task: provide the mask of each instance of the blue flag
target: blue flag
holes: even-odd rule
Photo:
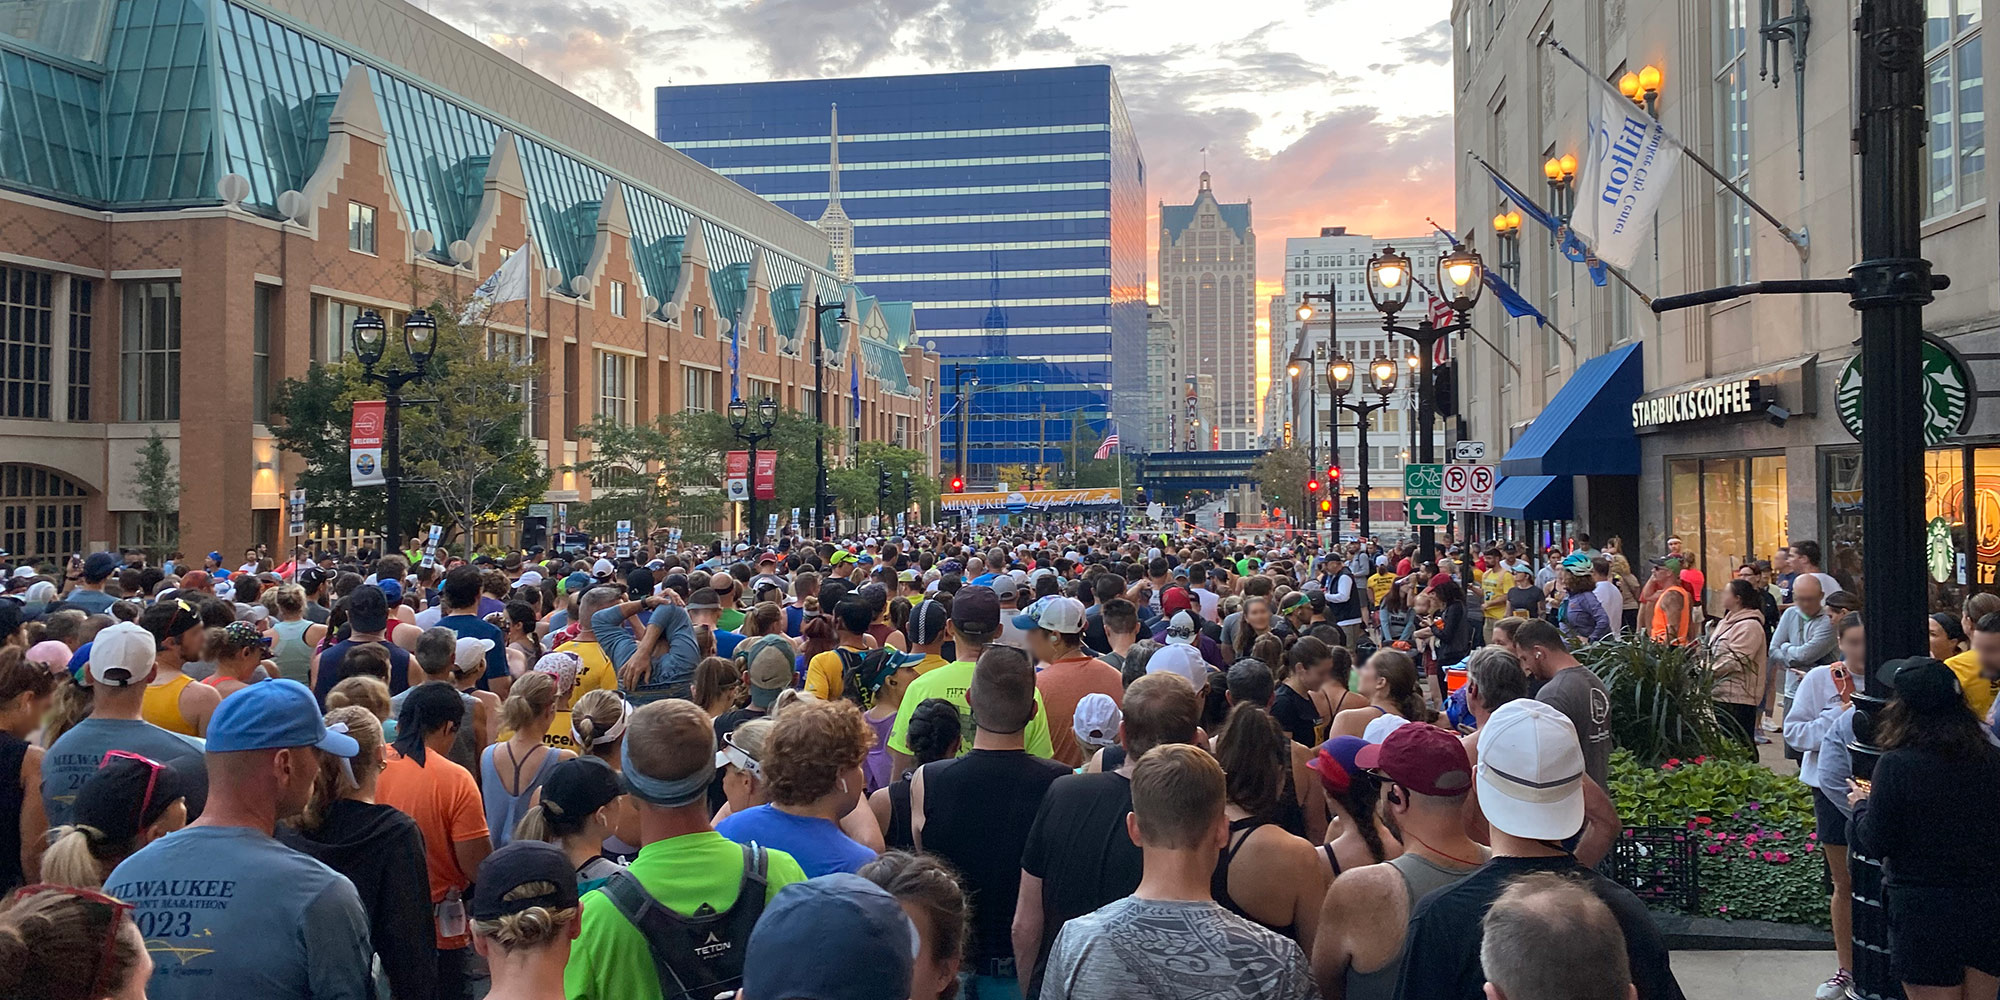
[[[859,360],[855,359],[851,363],[851,380],[852,418],[857,427],[861,416],[861,402],[859,376]]]
[[[738,319],[732,315],[730,330],[731,350],[730,357],[731,379],[731,402],[737,402],[740,398],[739,390],[740,380],[740,343]]]
[[[1492,270],[1484,270],[1483,284],[1495,294],[1509,316],[1517,318],[1526,317],[1533,318],[1539,326],[1546,322],[1546,318],[1514,288]]]
[[[1555,235],[1560,251],[1567,260],[1585,264],[1595,285],[1601,287],[1607,283],[1608,275],[1605,267],[1567,224],[1555,217],[1507,181],[1482,159],[1477,159],[1479,163],[1502,193],[1523,215],[1541,225]]]

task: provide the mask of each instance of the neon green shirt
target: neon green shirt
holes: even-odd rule
[[[662,991],[647,944],[641,932],[621,915],[608,897],[600,890],[588,893],[583,904],[580,935],[574,940],[565,970],[564,992],[567,1000],[660,1000]],[[735,904],[743,871],[741,846],[710,830],[646,844],[629,867],[632,873],[658,902],[679,914],[694,914],[704,903],[722,912]],[[767,905],[784,886],[806,879],[793,857],[781,851],[767,850]]]
[[[907,744],[908,725],[917,705],[928,698],[942,698],[955,705],[960,713],[962,732],[961,756],[972,749],[974,730],[971,711],[966,697],[975,664],[969,661],[955,661],[924,672],[911,683],[896,714],[888,744],[890,751],[913,756]],[[1037,757],[1053,758],[1053,748],[1042,695],[1037,690],[1035,715],[1025,731],[1025,745],[1028,752]]]

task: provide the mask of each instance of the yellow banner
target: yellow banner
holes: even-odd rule
[[[1119,490],[1114,487],[1104,488],[1039,490],[945,494],[939,499],[944,509],[991,510],[1038,510],[1082,506],[1115,506],[1120,500]]]

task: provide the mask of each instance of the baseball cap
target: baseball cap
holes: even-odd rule
[[[609,579],[615,569],[614,564],[608,559],[600,557],[593,563],[591,572],[598,579]]]
[[[1911,709],[1920,713],[1934,712],[1963,700],[1962,689],[1953,671],[1941,661],[1927,657],[1911,657],[1885,663],[1883,673],[1891,676],[1895,694]]]
[[[103,842],[122,844],[131,842],[146,827],[157,821],[174,801],[186,798],[198,785],[173,765],[128,752],[108,753],[75,793],[70,822],[99,831]]]
[[[359,752],[358,742],[343,732],[329,731],[324,722],[316,699],[311,690],[295,680],[277,678],[250,685],[224,699],[212,716],[206,736],[206,752],[212,753],[291,748],[310,746],[349,759]]]
[[[635,600],[641,600],[653,593],[655,584],[652,571],[642,567],[637,567],[627,572],[625,581],[628,599]]]
[[[400,602],[402,597],[402,585],[397,579],[378,579],[376,586],[381,592],[386,602],[392,604]]]
[[[1585,778],[1583,752],[1573,725],[1559,710],[1533,699],[1517,699],[1496,710],[1478,734],[1476,780],[1480,808],[1493,828],[1521,838],[1558,841],[1575,833],[1583,824],[1584,798],[1581,783]]]
[[[115,554],[108,552],[94,552],[85,559],[82,569],[85,579],[95,582],[106,578],[120,567],[120,561]]]
[[[1123,716],[1116,701],[1109,696],[1100,692],[1091,692],[1078,701],[1073,717],[1072,728],[1079,741],[1090,746],[1106,747],[1116,745]]]
[[[1013,618],[1013,626],[1023,629],[1038,628],[1051,632],[1066,634],[1076,634],[1082,632],[1084,625],[1084,608],[1080,602],[1072,598],[1051,595],[1038,599],[1023,612]]]
[[[909,640],[914,645],[927,645],[942,638],[949,615],[942,602],[926,600],[914,607],[906,627]]]
[[[780,647],[789,644],[777,643],[759,643],[749,657],[747,674],[750,687],[750,702],[754,707],[768,708],[782,691],[791,687],[797,678],[793,657]]]
[[[56,640],[44,640],[29,648],[24,658],[29,662],[47,667],[52,673],[61,673],[74,653],[66,643]]]
[[[299,570],[297,574],[297,582],[301,588],[309,591],[316,587],[329,578],[330,574],[315,565],[307,565]]]
[[[925,658],[924,654],[916,653],[901,653],[889,648],[881,659],[878,668],[868,673],[859,675],[858,680],[863,690],[871,693],[880,689],[897,670],[914,666]]]
[[[454,658],[456,666],[462,670],[475,668],[484,669],[486,654],[494,648],[495,644],[491,639],[468,637],[461,637],[456,641]]]
[[[132,622],[119,622],[100,630],[89,645],[88,673],[92,684],[110,687],[120,687],[147,684],[154,671],[154,659],[159,646],[152,633]]]
[[[1346,794],[1354,776],[1365,770],[1358,762],[1359,753],[1369,745],[1363,738],[1350,735],[1341,735],[1330,738],[1318,747],[1313,759],[1307,763],[1319,776],[1322,784],[1330,794]]]
[[[1171,617],[1177,612],[1192,610],[1191,598],[1186,588],[1174,587],[1168,589],[1161,594],[1161,608],[1163,614]]]
[[[1001,618],[999,597],[991,587],[971,585],[962,588],[954,597],[951,606],[951,618],[954,625],[983,634],[998,630]]]
[[[517,581],[517,585],[523,587],[539,586],[544,580],[541,572],[530,570],[522,573]]]
[[[261,658],[270,659],[273,655],[270,649],[271,637],[260,632],[253,624],[246,621],[234,621],[222,628],[217,638],[217,643],[232,650],[254,647],[259,650]]]
[[[838,549],[829,557],[829,564],[837,566],[849,562],[855,561],[855,557],[852,553],[842,549]]]
[[[1208,667],[1194,646],[1185,644],[1170,644],[1159,649],[1147,660],[1146,674],[1169,673],[1182,677],[1198,692],[1205,686]]]
[[[585,817],[615,800],[625,793],[618,774],[601,760],[589,757],[578,757],[563,761],[551,767],[542,787],[541,802],[552,817]]]
[[[1172,615],[1164,634],[1164,641],[1170,645],[1192,645],[1199,634],[1199,626],[1193,614],[1185,609]]]
[[[552,911],[573,908],[579,904],[576,870],[560,847],[543,841],[514,840],[490,854],[479,864],[470,905],[470,916],[476,920],[496,920],[536,906]],[[522,892],[523,886],[547,885],[542,892]],[[564,763],[587,763],[579,759]]]
[[[179,590],[196,590],[212,586],[212,577],[208,572],[201,570],[192,570],[180,577]]]
[[[895,896],[856,874],[838,872],[785,886],[770,903],[754,927],[746,947],[742,991],[746,996],[792,1000],[875,1000],[908,995],[914,960],[921,942],[916,928]]]
[[[1456,736],[1434,726],[1424,725],[1404,725],[1393,730],[1381,743],[1364,745],[1356,754],[1355,763],[1419,794],[1443,798],[1464,795],[1472,785],[1471,767],[1462,744]]]
[[[1678,558],[1666,556],[1655,556],[1650,561],[1650,565],[1657,569],[1663,568],[1677,573],[1682,568],[1681,562]]]
[[[564,578],[559,589],[566,594],[579,594],[593,582],[590,575],[582,571],[574,571]]]

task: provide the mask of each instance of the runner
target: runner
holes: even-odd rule
[[[154,636],[157,646],[153,678],[147,684],[142,712],[145,719],[157,726],[187,736],[200,736],[205,732],[210,716],[222,698],[215,688],[194,684],[194,679],[183,668],[202,659],[207,641],[207,631],[202,622],[200,611],[190,600],[176,599],[151,606],[140,616],[139,624]]]
[[[770,802],[731,815],[717,824],[716,831],[736,843],[759,843],[792,855],[808,877],[857,870],[879,853],[844,834],[839,821],[855,809],[865,783],[863,766],[872,734],[852,702],[804,700],[778,714],[759,761]]]
[[[558,704],[557,681],[549,674],[537,671],[518,679],[503,705],[500,720],[503,731],[509,734],[503,742],[487,746],[481,753],[479,787],[483,797],[485,825],[493,845],[504,846],[511,838],[512,831],[555,764],[574,757],[574,752],[549,746],[544,739],[552,731]],[[565,739],[570,727],[564,726]]]
[[[152,634],[132,623],[119,623],[102,630],[93,641],[84,672],[89,681],[90,715],[62,733],[44,754],[41,793],[48,826],[54,828],[73,822],[71,808],[77,795],[110,751],[125,751],[174,767],[188,783],[187,796],[189,815],[199,817],[205,801],[207,785],[201,741],[170,732],[141,719],[146,683],[155,669],[156,642]]]
[[[990,588],[976,585],[962,588],[951,602],[951,636],[959,659],[929,671],[913,682],[904,697],[903,708],[910,710],[928,698],[941,698],[954,704],[961,711],[962,755],[971,749],[974,725],[966,694],[972,679],[976,660],[998,637],[1001,621],[999,596]],[[1053,747],[1045,708],[1037,691],[1035,716],[1025,731],[1026,749],[1035,756],[1052,757]],[[909,722],[906,711],[899,710],[889,741],[895,772],[905,771],[914,765],[914,757],[906,738]]]
[[[112,751],[76,794],[71,823],[47,831],[48,846],[40,858],[39,882],[90,889],[102,887],[106,875],[137,850],[185,826],[188,818],[187,790],[192,784],[183,771],[125,751]]]
[[[1028,652],[1036,659],[1034,684],[1046,707],[1055,760],[1074,768],[1083,765],[1086,755],[1071,730],[1076,705],[1086,693],[1102,693],[1115,701],[1123,695],[1122,680],[1116,669],[1093,657],[1082,647],[1083,606],[1073,598],[1047,596],[1036,601],[1026,612],[1015,617],[1014,624],[1027,632]]]
[[[464,894],[480,861],[492,850],[478,786],[470,773],[447,756],[465,711],[458,690],[434,681],[412,689],[398,716],[398,734],[378,782],[378,801],[407,813],[423,833],[429,895],[436,912],[434,934],[437,950],[437,979],[439,996],[456,998],[464,993],[470,949],[464,918]]]
[[[566,966],[579,925],[578,888],[562,851],[535,841],[523,841],[496,851],[481,862],[470,909],[474,948],[490,969],[492,986],[486,995],[490,1000],[552,1000],[563,995]]]

